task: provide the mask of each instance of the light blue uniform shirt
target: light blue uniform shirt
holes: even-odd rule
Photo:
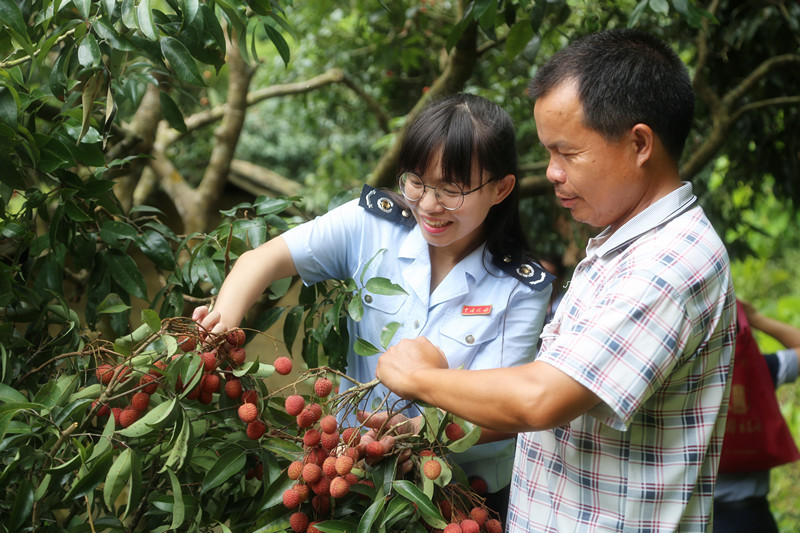
[[[445,353],[450,368],[485,369],[518,365],[533,361],[552,287],[537,291],[485,261],[483,245],[456,265],[434,291],[430,293],[431,269],[428,245],[417,225],[407,226],[371,214],[354,200],[324,215],[290,230],[283,235],[302,280],[307,286],[323,280],[352,278],[359,283],[365,266],[372,260],[363,280],[382,276],[403,287],[408,295],[386,296],[363,290],[364,316],[360,322],[348,321],[350,338],[347,375],[362,383],[374,379],[379,356],[358,356],[353,349],[355,338],[361,338],[381,348],[381,329],[392,322],[401,324],[390,343],[395,345],[400,339],[425,336]],[[492,493],[509,484],[515,446],[514,439],[504,441],[477,446],[455,457],[467,474],[482,476]],[[388,408],[399,399],[380,384],[359,408],[372,410],[384,396],[389,395]],[[464,314],[465,308],[492,306],[488,314]],[[409,418],[420,412],[414,407],[402,412]],[[352,383],[343,380],[340,393],[352,387]]]

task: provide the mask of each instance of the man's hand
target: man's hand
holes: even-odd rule
[[[388,349],[380,356],[376,371],[376,375],[382,383],[396,394],[407,399],[417,399],[416,388],[417,382],[414,376],[415,372],[431,369],[448,369],[447,360],[443,352],[426,338],[419,337],[414,339],[404,339]]]

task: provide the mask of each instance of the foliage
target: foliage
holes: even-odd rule
[[[377,432],[372,439],[380,441],[381,457],[374,455],[357,426],[353,437],[331,420],[319,421],[325,415],[347,415],[377,381],[330,397],[330,378],[344,375],[325,366],[310,370],[288,385],[270,390],[266,384],[278,365],[249,360],[236,331],[213,337],[198,331],[195,323],[181,318],[161,320],[153,310],[145,310],[141,327],[113,342],[99,340],[28,371],[21,381],[34,374],[46,374],[37,391],[0,384],[0,429],[3,489],[0,504],[3,531],[86,531],[87,524],[95,531],[207,531],[217,527],[227,531],[282,531],[288,528],[290,514],[303,511],[328,532],[386,530],[423,531],[422,522],[442,529],[446,523],[437,502],[455,512],[482,506],[482,500],[470,491],[464,473],[447,461],[445,453],[466,450],[478,439],[479,429],[434,408],[427,408],[420,433],[395,434],[390,425]],[[304,471],[302,479],[288,471],[291,462],[322,466],[326,457],[351,457],[347,469],[329,473],[320,481]],[[403,476],[398,469],[398,456],[405,450],[411,451],[415,469]],[[422,474],[422,463],[433,460],[442,464],[442,475],[432,480]],[[315,388],[314,394],[302,396],[297,391],[307,381],[328,381],[329,389]],[[315,495],[293,505],[284,495],[289,489]],[[302,397],[303,408],[289,414],[285,396]],[[449,423],[458,423],[465,431],[454,439],[445,435]],[[253,403],[254,419],[244,419],[240,406]]]

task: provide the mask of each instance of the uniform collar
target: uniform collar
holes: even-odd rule
[[[610,228],[606,228],[596,237],[590,240],[587,249],[587,255],[594,255],[601,257],[625,245],[636,238],[676,217],[692,206],[697,198],[692,192],[692,184],[684,181],[682,186],[663,197],[634,217],[613,233],[610,233]]]
[[[427,240],[426,242],[419,226],[415,226],[406,236],[399,249],[398,258],[412,260],[411,264],[405,269],[404,276],[412,285],[414,290],[424,302],[428,298],[422,296],[429,294],[431,266]],[[478,282],[488,274],[483,258],[486,244],[483,243],[455,266],[431,297],[430,306],[468,292],[471,278],[473,282]]]

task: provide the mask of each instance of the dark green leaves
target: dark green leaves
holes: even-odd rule
[[[175,38],[171,37],[163,37],[160,42],[162,52],[171,69],[179,79],[190,84],[197,85],[204,85],[204,81],[200,75],[196,62],[189,52],[185,45]]]

